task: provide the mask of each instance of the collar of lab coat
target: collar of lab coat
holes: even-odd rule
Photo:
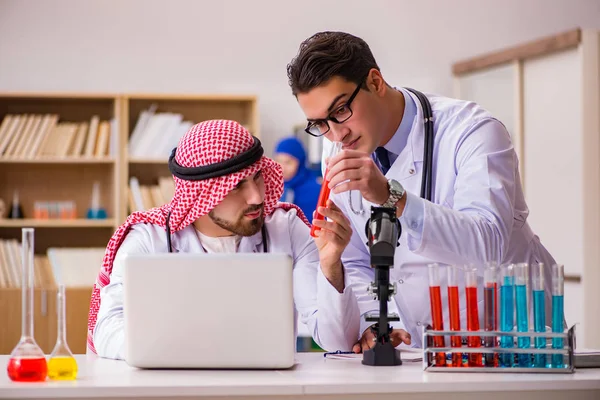
[[[172,246],[173,252],[204,252],[201,242],[193,225],[188,225],[188,226],[172,235]],[[239,253],[249,253],[262,252],[262,236],[260,230],[259,232],[251,236],[241,238],[238,250]]]
[[[420,102],[416,96],[412,92],[408,92],[411,97],[414,101],[416,106],[416,118],[414,119],[409,140],[410,140],[412,153],[412,158],[413,162],[423,162],[424,138],[424,122],[423,110]]]
[[[386,175],[395,179],[402,180],[416,176],[415,171],[415,163],[423,161],[424,137],[423,111],[421,104],[416,96],[411,92],[407,91],[416,104],[416,115],[412,125],[407,143],[408,143],[395,161]]]

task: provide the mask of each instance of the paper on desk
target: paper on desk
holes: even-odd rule
[[[404,347],[399,349],[402,362],[403,361],[414,362],[418,362],[422,361],[423,354],[423,350],[418,348],[412,348]],[[363,354],[340,352],[342,353],[326,353],[324,357],[328,359],[347,360],[363,360]]]

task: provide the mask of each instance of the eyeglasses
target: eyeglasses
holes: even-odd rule
[[[309,122],[304,131],[315,137],[319,137],[324,135],[329,132],[330,128],[328,121],[331,121],[338,124],[342,123],[349,119],[353,114],[352,110],[350,107],[352,102],[362,86],[362,79],[361,82],[356,88],[349,98],[347,102],[341,105],[334,110],[324,119],[319,119]]]

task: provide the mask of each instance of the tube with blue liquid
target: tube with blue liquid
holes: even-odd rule
[[[564,266],[556,263],[552,268],[552,332],[557,333],[564,333]],[[552,354],[552,368],[564,368],[564,359],[562,354]],[[563,349],[563,338],[552,338],[552,349]]]
[[[529,328],[528,311],[529,313],[528,300],[528,288],[529,267],[527,263],[520,263],[515,265],[515,293],[516,309],[517,331],[520,332],[528,332]],[[531,367],[532,365],[531,354],[523,353],[519,353],[517,358],[519,367]],[[522,349],[529,349],[531,346],[531,337],[518,337],[518,347]]]
[[[514,264],[510,264],[502,267],[500,273],[501,280],[500,284],[500,331],[505,332],[512,332],[514,325]],[[500,353],[500,365],[503,367],[512,367],[514,362],[514,355],[511,353]],[[503,336],[500,337],[500,344],[501,348],[510,348],[514,347],[514,340],[512,336]]]
[[[544,264],[541,263],[536,265],[532,266],[533,305],[534,311],[534,331],[538,333],[542,333],[546,331],[545,306],[544,277]],[[544,368],[547,366],[546,359],[546,354],[535,354],[534,361],[534,367],[539,368]],[[535,337],[535,347],[538,349],[542,349],[546,348],[546,337]]]

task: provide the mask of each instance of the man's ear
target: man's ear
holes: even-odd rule
[[[387,86],[385,81],[380,71],[374,68],[373,67],[370,71],[366,81],[367,88],[376,95],[381,96],[385,95],[387,90]]]

